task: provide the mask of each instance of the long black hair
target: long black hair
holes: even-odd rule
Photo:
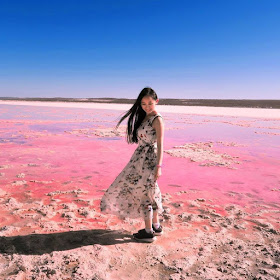
[[[158,98],[156,93],[153,89],[149,87],[145,87],[140,93],[137,98],[133,106],[125,113],[123,117],[122,116],[116,127],[118,127],[122,121],[128,117],[129,117],[127,125],[126,135],[128,144],[129,143],[138,143],[137,132],[137,130],[144,119],[146,115],[146,112],[142,109],[141,104],[142,97],[149,96],[155,100],[159,99]]]

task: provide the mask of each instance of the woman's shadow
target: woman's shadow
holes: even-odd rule
[[[89,245],[99,244],[102,245],[108,245],[121,244],[135,242],[131,235],[127,232],[122,232],[113,230],[97,229],[89,230],[73,231],[57,233],[45,234],[33,234],[24,236],[0,237],[0,253],[11,254],[37,255],[41,255],[46,253],[50,253],[54,251],[62,251],[69,250]]]

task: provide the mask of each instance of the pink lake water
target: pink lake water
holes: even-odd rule
[[[10,105],[0,105],[0,185],[1,189],[22,200],[27,199],[40,199],[44,197],[51,191],[75,189],[87,190],[91,197],[100,198],[102,195],[129,160],[136,146],[127,144],[123,136],[113,135],[103,135],[99,136],[94,132],[114,128],[122,112],[110,110]],[[163,193],[169,193],[174,194],[182,191],[181,199],[201,196],[218,204],[225,204],[232,203],[244,206],[271,205],[279,210],[280,194],[280,119],[209,116],[205,116],[169,113],[162,113],[165,122],[164,159],[163,175],[158,182]],[[196,144],[196,149],[191,156],[177,157],[167,152],[185,144]],[[226,154],[229,158],[230,165],[218,164],[215,160],[215,155]],[[210,144],[210,158],[206,151],[199,149],[199,142],[203,146]],[[201,157],[206,156],[206,160],[193,160],[198,153]],[[189,192],[184,195],[184,191],[193,190],[193,194]],[[98,208],[98,198],[95,206]]]

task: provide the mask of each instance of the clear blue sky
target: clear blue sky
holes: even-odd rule
[[[0,0],[0,96],[21,97],[118,97],[135,98],[143,87],[150,86],[154,88],[161,98],[280,99],[280,0],[274,0],[150,0],[104,0],[96,1],[50,0],[46,1],[10,0]]]

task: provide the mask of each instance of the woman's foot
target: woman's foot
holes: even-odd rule
[[[152,224],[152,228],[154,232],[155,237],[156,236],[161,236],[163,234],[163,230],[161,225],[160,224],[158,228],[153,227],[155,226],[153,225]]]
[[[144,229],[140,230],[139,229],[138,233],[133,234],[133,236],[135,240],[144,242],[151,243],[156,240],[155,234],[154,232],[150,233],[146,233],[148,232]]]

